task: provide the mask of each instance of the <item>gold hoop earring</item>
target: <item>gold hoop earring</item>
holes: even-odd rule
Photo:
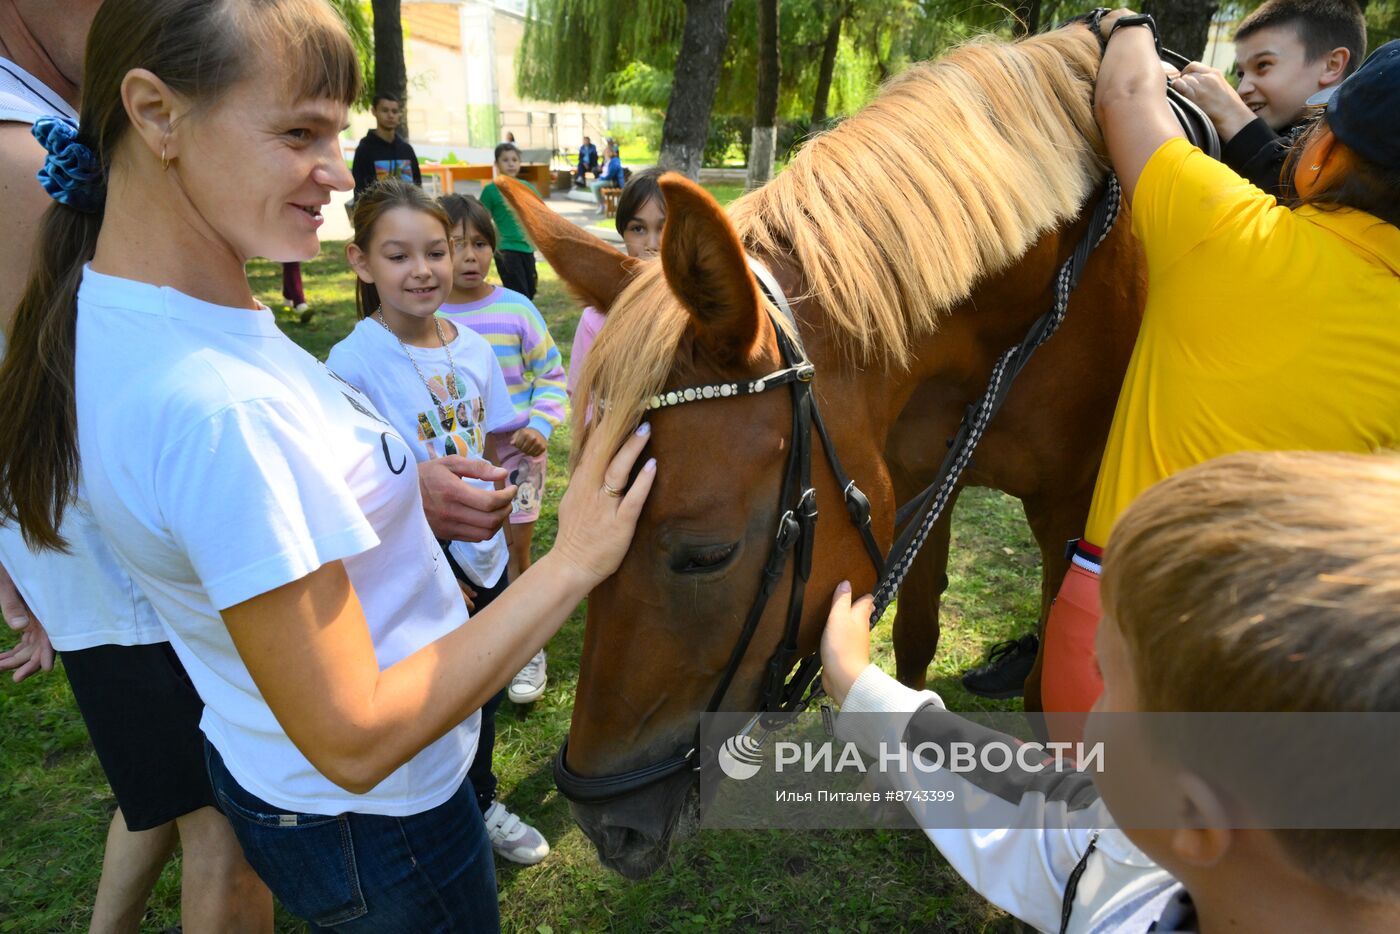
[[[167,143],[163,141],[161,155],[162,172],[168,171],[169,165],[169,160],[167,156]]]

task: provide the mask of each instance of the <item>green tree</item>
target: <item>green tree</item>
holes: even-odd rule
[[[361,95],[355,106],[361,109],[370,109],[375,86],[374,53],[374,37],[368,0],[331,0],[331,5],[344,22],[354,44],[360,64],[362,80]]]
[[[374,76],[374,94],[385,94],[393,96],[402,102],[403,114],[397,132],[400,137],[407,138],[409,132],[407,114],[407,82],[400,0],[371,0],[373,16]]]
[[[732,0],[687,0],[685,24],[663,127],[659,163],[662,167],[681,172],[693,179],[698,180],[714,100],[728,39],[728,17]]]
[[[756,0],[758,25],[758,40],[759,59],[755,94],[754,123],[748,163],[747,188],[753,190],[767,183],[772,175],[776,151],[776,125],[779,100],[780,69],[778,0]]]

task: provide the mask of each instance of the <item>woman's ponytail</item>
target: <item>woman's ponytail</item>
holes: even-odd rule
[[[79,470],[74,373],[77,293],[84,265],[92,259],[102,221],[102,210],[86,211],[55,201],[45,213],[32,263],[30,277],[15,314],[0,371],[0,517],[18,523],[29,547],[66,550],[67,545],[59,531],[65,509],[76,488]]]

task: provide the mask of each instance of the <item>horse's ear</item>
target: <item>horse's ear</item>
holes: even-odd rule
[[[557,274],[580,299],[605,313],[643,262],[627,256],[549,209],[531,189],[511,178],[503,176],[496,181],[498,187],[534,243]]]
[[[669,172],[659,180],[666,202],[666,220],[663,232],[661,256],[666,281],[690,313],[699,340],[722,361],[739,363],[747,361],[759,336],[762,309],[757,288],[747,265],[744,249],[724,210],[708,192],[682,175]]]

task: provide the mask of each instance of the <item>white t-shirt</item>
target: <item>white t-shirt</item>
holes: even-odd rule
[[[361,319],[349,335],[333,347],[326,363],[335,374],[363,391],[409,444],[419,462],[451,454],[483,459],[486,433],[500,431],[516,418],[500,365],[490,344],[469,328],[456,326],[457,336],[448,346],[456,373],[456,385],[450,388],[452,368],[444,348],[404,347],[376,318]],[[507,564],[507,549],[503,530],[481,543],[454,542],[449,546],[453,556],[478,587],[495,586]],[[492,483],[467,479],[470,483],[490,490]],[[427,386],[413,365],[414,360],[428,381]]]
[[[151,600],[206,707],[200,726],[245,789],[287,811],[333,814],[349,811],[397,816],[419,813],[445,801],[460,786],[476,748],[479,713],[438,739],[364,795],[354,795],[322,777],[285,735],[240,658],[218,611],[303,577],[329,561],[341,560],[361,602],[379,666],[386,669],[466,621],[466,604],[423,515],[413,452],[365,397],[280,333],[269,310],[224,307],[200,301],[177,291],[86,270],[79,293],[76,360],[77,410],[85,482],[95,516],[116,555]]]
[[[59,533],[69,542],[69,553],[30,550],[14,522],[0,527],[0,562],[6,569],[58,651],[75,651],[106,644],[132,645],[160,643],[167,639],[151,606],[112,555],[79,492],[79,501],[68,507]],[[61,97],[11,61],[0,56],[0,121],[31,125],[42,116],[64,115],[76,120],[75,112]],[[4,350],[4,336],[0,333],[0,355]]]

